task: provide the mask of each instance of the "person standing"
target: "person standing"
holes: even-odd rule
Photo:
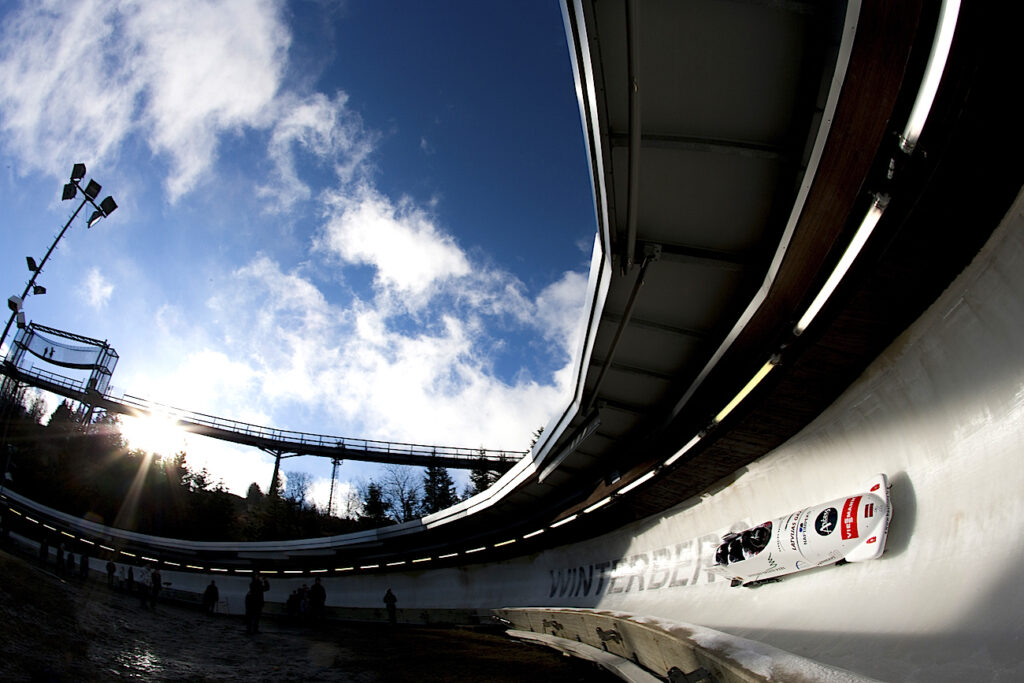
[[[326,595],[325,589],[321,582],[321,578],[317,577],[309,592],[310,608],[311,618],[318,621],[324,618]]]
[[[382,601],[385,603],[388,617],[388,622],[391,624],[396,624],[397,618],[397,612],[396,607],[397,599],[389,587]]]
[[[254,575],[245,598],[245,605],[247,628],[247,633],[254,634],[259,632],[259,622],[264,604],[264,593],[269,590],[269,582],[257,572]]]
[[[219,590],[212,579],[210,583],[206,588],[203,595],[203,603],[204,611],[209,614],[213,613],[219,600]]]
[[[148,607],[148,602],[151,589],[151,578],[149,570],[146,566],[141,566],[139,572],[137,584],[141,607],[144,608]]]
[[[117,568],[115,564],[112,560],[108,560],[105,567],[107,575],[107,584],[109,588],[113,589],[115,584],[115,573]]]
[[[155,565],[151,573],[151,607],[155,610],[159,594],[162,587],[161,580],[161,575],[158,566]]]

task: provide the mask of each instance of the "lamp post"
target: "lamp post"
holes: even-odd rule
[[[103,187],[94,180],[89,180],[84,189],[80,184],[86,174],[85,163],[75,163],[72,169],[69,182],[64,185],[62,193],[62,200],[70,200],[76,198],[80,192],[83,198],[52,243],[41,261],[37,264],[33,257],[26,257],[26,263],[32,275],[20,297],[12,295],[8,300],[8,305],[12,312],[0,338],[1,348],[12,325],[17,318],[19,328],[24,326],[24,314],[21,309],[25,298],[31,293],[36,294],[46,294],[45,287],[35,284],[37,276],[41,273],[50,256],[85,204],[90,204],[94,210],[86,225],[89,229],[101,219],[108,216],[116,210],[117,206],[112,196],[108,196],[98,204],[94,201]]]

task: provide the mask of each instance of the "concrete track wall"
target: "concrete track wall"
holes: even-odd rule
[[[403,608],[454,607],[477,609],[499,606],[564,606],[597,607],[704,625],[880,679],[897,681],[1024,680],[1024,588],[1024,501],[1024,201],[1021,197],[976,260],[938,301],[879,358],[840,399],[790,442],[748,467],[734,482],[714,493],[595,540],[504,563],[418,573],[331,580],[329,601],[376,608],[387,585],[393,588]],[[722,533],[856,491],[864,479],[877,472],[889,474],[894,515],[886,554],[880,560],[801,573],[756,590],[734,588],[702,571]]]
[[[1024,544],[1024,196],[1020,198],[973,264],[849,389],[813,423],[779,449],[747,467],[731,483],[658,516],[622,528],[594,540],[506,562],[442,570],[351,576],[324,574],[329,606],[381,610],[384,589],[392,587],[404,615],[415,615],[434,608],[481,614],[492,608],[531,606],[590,607],[701,625],[762,642],[793,653],[879,679],[895,681],[1024,680]],[[880,560],[804,572],[754,590],[732,587],[704,571],[721,534],[857,491],[864,480],[879,471],[889,475],[894,514],[886,553]],[[312,577],[271,575],[270,602],[284,602],[291,590]],[[246,578],[214,575],[234,611],[240,611]],[[211,576],[167,571],[162,575],[175,589],[201,591]]]

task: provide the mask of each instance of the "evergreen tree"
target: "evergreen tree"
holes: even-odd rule
[[[31,402],[28,412],[30,419],[35,423],[41,423],[46,412],[46,404],[45,400],[40,392],[36,391],[34,397]]]
[[[251,507],[258,505],[263,498],[264,494],[256,482],[252,482],[248,488],[246,495],[246,503]]]
[[[367,484],[363,493],[363,502],[361,519],[370,523],[376,526],[387,524],[389,520],[388,513],[390,509],[390,505],[385,501],[381,485],[372,481]]]
[[[421,507],[421,514],[426,515],[450,507],[459,501],[454,482],[447,469],[439,465],[429,465],[426,469],[423,481],[423,499]]]
[[[480,456],[476,464],[470,471],[470,486],[466,489],[465,496],[468,497],[482,492],[491,486],[498,478],[498,474],[496,471],[489,469],[489,463],[485,458],[486,451],[480,448]]]
[[[65,400],[53,411],[48,421],[47,426],[59,432],[63,435],[67,435],[71,433],[77,425],[75,418],[75,413],[71,406],[70,402]]]
[[[528,447],[528,450],[532,451],[534,447],[544,432],[545,428],[542,424],[538,429],[533,432],[531,436],[531,440]]]

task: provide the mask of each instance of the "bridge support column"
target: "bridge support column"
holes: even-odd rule
[[[276,453],[274,470],[270,484],[269,495],[276,496],[277,494],[278,483],[279,479],[280,464],[282,453]]]
[[[281,460],[284,455],[284,451],[273,451],[266,449],[260,449],[275,456],[275,464],[267,495],[269,496],[276,497],[278,486]]]

